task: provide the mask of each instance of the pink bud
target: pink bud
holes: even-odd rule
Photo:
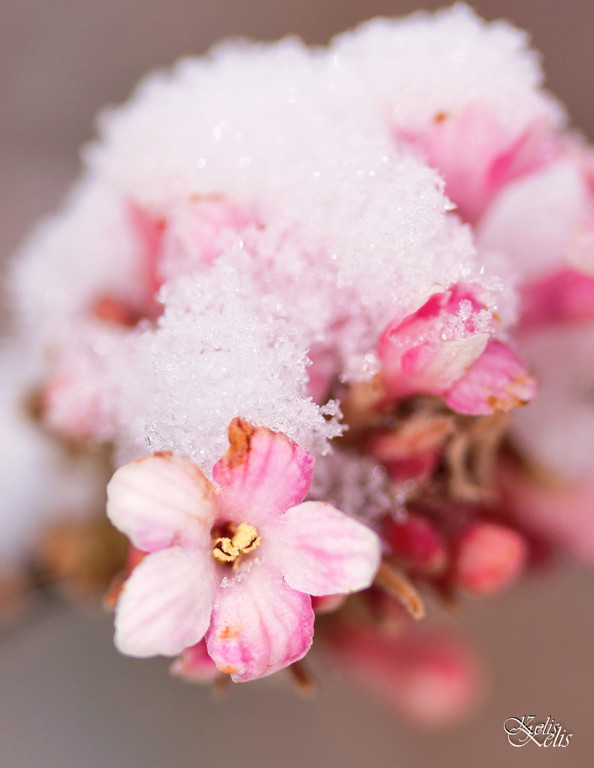
[[[330,639],[338,658],[345,663],[358,679],[382,697],[404,717],[417,726],[433,728],[450,725],[468,715],[481,697],[484,685],[482,674],[475,653],[458,638],[441,631],[413,628],[407,629],[404,634],[396,637],[386,636],[351,624],[338,628]]]
[[[524,538],[518,532],[498,524],[483,522],[477,522],[465,530],[458,541],[455,571],[455,580],[462,589],[475,594],[490,594],[500,591],[512,583],[518,576],[524,567],[527,557],[527,546]]]
[[[456,285],[446,291],[432,296],[420,309],[403,319],[397,318],[388,325],[379,340],[378,353],[382,366],[382,379],[387,395],[395,399],[418,393],[441,395],[450,389],[484,350],[495,323],[492,313],[478,300],[470,287]]]
[[[445,565],[447,556],[444,541],[439,533],[429,520],[419,515],[409,514],[407,518],[401,522],[391,518],[386,518],[382,529],[383,537],[394,555],[412,567],[426,572],[435,573],[441,571]]]

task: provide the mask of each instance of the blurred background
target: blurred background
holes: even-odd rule
[[[593,766],[594,746],[590,709],[594,688],[591,574],[570,565],[492,601],[466,604],[455,620],[474,641],[489,665],[491,697],[468,723],[444,733],[424,734],[400,724],[391,711],[321,658],[313,659],[322,692],[310,702],[295,697],[285,678],[232,687],[224,701],[215,703],[209,691],[171,680],[162,661],[139,662],[118,656],[111,644],[111,618],[95,610],[81,611],[56,601],[40,604],[22,622],[0,635],[0,767],[5,768],[124,768],[261,766],[351,768],[373,764],[375,768],[460,765]],[[78,171],[78,146],[93,135],[93,116],[102,105],[123,101],[146,70],[167,65],[183,55],[202,54],[215,41],[233,34],[271,40],[291,33],[317,44],[373,15],[403,15],[419,8],[435,9],[444,3],[407,0],[300,0],[101,0],[2,0],[0,32],[0,252],[5,259],[38,216],[54,210]],[[530,31],[535,46],[543,53],[548,85],[566,104],[576,127],[594,137],[594,5],[577,0],[475,0],[474,8],[487,19],[503,17]],[[511,748],[502,727],[506,717],[532,714],[544,721],[549,714],[575,735],[568,749]]]

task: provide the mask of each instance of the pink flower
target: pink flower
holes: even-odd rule
[[[103,393],[100,386],[94,388],[82,386],[86,383],[85,375],[88,371],[79,369],[55,376],[46,387],[43,393],[42,400],[43,416],[44,422],[49,428],[59,434],[84,440],[94,436],[97,432],[97,425],[102,422],[103,410]],[[94,381],[100,380],[97,376]]]
[[[492,201],[477,226],[475,234],[479,252],[497,252],[505,255],[506,259],[513,264],[522,283],[543,280],[570,268],[594,276],[594,155],[572,140],[564,139],[556,161],[503,187]]]
[[[378,345],[378,353],[382,366],[382,382],[388,398],[397,399],[415,394],[431,394],[443,397],[448,406],[457,412],[474,415],[506,412],[529,401],[535,393],[535,381],[528,373],[525,365],[505,344],[492,338],[496,325],[496,319],[478,299],[471,287],[458,284],[443,292],[432,296],[420,309],[403,319],[396,318],[385,328]]]
[[[212,469],[216,487],[188,459],[169,453],[154,454],[117,470],[108,487],[108,514],[114,525],[127,534],[134,546],[148,553],[123,587],[116,609],[116,644],[122,652],[132,656],[177,655],[205,638],[208,653],[220,671],[230,674],[235,681],[246,681],[268,675],[296,661],[306,653],[312,641],[314,613],[310,596],[353,592],[369,586],[379,565],[379,541],[372,531],[323,502],[302,502],[312,479],[313,457],[284,435],[234,419],[229,428],[230,450]]]
[[[594,387],[594,359],[592,355],[594,344],[594,281],[583,274],[566,272],[542,284],[540,295],[535,287],[532,305],[519,335],[524,353],[534,366],[540,382],[539,396],[531,406],[516,415],[512,423],[513,439],[528,458],[532,471],[527,472],[507,461],[500,478],[506,504],[519,521],[590,565],[594,565],[594,413],[592,405],[592,394]]]
[[[465,221],[475,224],[498,191],[511,181],[533,172],[556,158],[559,152],[558,142],[545,123],[534,123],[516,136],[510,136],[497,115],[481,104],[476,103],[470,105],[457,114],[438,113],[433,123],[423,134],[414,134],[409,131],[397,131],[397,136],[417,145],[429,164],[437,169],[443,176],[446,182],[446,194],[456,204],[458,212]]]
[[[99,354],[85,354],[86,350],[75,348],[74,353],[63,358],[47,382],[42,392],[42,409],[44,424],[58,434],[80,440],[98,441],[111,439],[114,427],[113,390],[109,378],[109,370],[104,356]],[[123,349],[123,336],[119,329],[109,328],[101,337],[101,341],[119,351]]]

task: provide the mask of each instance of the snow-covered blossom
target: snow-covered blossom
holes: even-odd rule
[[[236,681],[257,678],[298,661],[311,646],[314,612],[327,613],[321,632],[335,652],[416,720],[434,723],[471,706],[477,677],[466,651],[409,633],[409,623],[424,616],[424,590],[452,603],[460,593],[496,594],[560,548],[594,562],[593,488],[594,154],[568,129],[564,109],[543,87],[541,67],[524,34],[503,22],[486,24],[460,3],[448,11],[370,22],[313,51],[294,38],[271,44],[228,44],[146,79],[126,105],[103,113],[97,139],[85,149],[83,173],[61,211],[32,234],[11,269],[18,345],[27,361],[18,388],[35,396],[44,440],[102,450],[116,470],[109,487],[108,517],[131,541],[128,560],[105,600],[116,608],[116,644],[128,655],[173,655],[173,673],[202,682],[228,672]],[[36,532],[17,511],[6,526],[16,561],[29,551]],[[23,434],[20,421],[11,438],[17,447]]]
[[[382,380],[387,397],[402,398],[408,395],[423,393],[443,396],[446,403],[455,411],[474,415],[508,411],[531,400],[536,386],[521,360],[502,342],[489,338],[495,331],[496,321],[484,305],[480,303],[470,287],[456,285],[446,292],[434,295],[416,312],[402,320],[394,319],[381,336],[378,347]]]

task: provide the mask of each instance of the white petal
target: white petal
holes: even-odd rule
[[[275,544],[283,547],[277,551],[279,566],[288,584],[295,589],[313,595],[325,595],[357,591],[370,586],[380,563],[380,545],[378,537],[371,529],[347,516],[325,502],[306,502],[286,511],[283,525],[275,531]]]
[[[183,457],[169,453],[160,453],[137,460],[117,470],[107,487],[108,498],[107,513],[112,523],[127,535],[135,546],[144,551],[153,552],[179,542],[204,544],[208,539],[214,516],[213,488],[199,468]]]
[[[209,625],[215,587],[215,567],[207,555],[203,556],[195,552],[186,552],[179,547],[173,547],[148,555],[135,569],[125,584],[116,608],[116,624],[115,643],[121,652],[131,656],[144,657],[158,655],[173,656],[198,642],[204,635]]]

